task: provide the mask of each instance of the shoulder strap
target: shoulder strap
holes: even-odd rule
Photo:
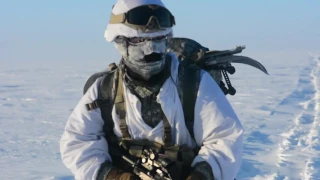
[[[124,97],[123,80],[122,73],[120,69],[118,75],[119,79],[118,86],[115,101],[115,105],[116,111],[119,116],[120,120],[120,128],[122,135],[124,139],[130,139],[131,137],[129,133],[127,124],[126,123],[126,105]]]
[[[180,62],[178,72],[178,86],[179,90],[178,90],[183,109],[185,120],[186,125],[189,132],[192,138],[194,139],[194,133],[193,129],[194,121],[194,115],[195,105],[199,87],[200,81],[200,77],[201,69],[197,66],[196,65],[182,62]]]
[[[92,85],[96,80],[97,79],[99,78],[107,75],[116,69],[117,69],[117,67],[115,63],[111,63],[110,65],[109,63],[109,68],[103,71],[93,74],[86,82],[83,89],[83,93],[84,95],[87,91]]]
[[[101,115],[104,121],[104,128],[105,136],[109,144],[114,144],[118,142],[117,137],[114,133],[113,128],[114,130],[114,124],[112,116],[112,112],[117,92],[119,82],[119,77],[118,72],[119,74],[119,69],[115,69],[110,75],[104,77],[100,84],[98,98],[100,102],[99,107],[101,111]]]
[[[112,118],[112,111],[118,86],[117,87],[118,81],[118,69],[114,68],[113,69],[112,71],[108,71],[104,73],[100,76],[96,75],[98,76],[93,75],[87,82],[84,89],[84,92],[88,91],[87,90],[91,85],[89,86],[90,82],[92,82],[93,83],[95,81],[95,77],[102,77],[102,78],[99,85],[98,92],[98,98],[92,102],[85,105],[88,111],[98,108],[100,108],[101,112],[102,119],[104,120],[104,128],[105,136],[110,143],[116,143],[117,141],[116,135],[115,135],[113,131],[114,125]],[[93,82],[92,81],[94,78]]]
[[[108,74],[109,73],[111,72],[108,70],[104,70],[106,71],[99,72],[92,75],[86,82],[83,89],[83,93],[84,95],[87,91],[97,79],[103,76]]]

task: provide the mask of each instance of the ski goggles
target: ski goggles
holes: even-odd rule
[[[133,9],[125,13],[115,15],[112,13],[109,24],[117,24],[121,23],[133,28],[145,31],[148,31],[158,29],[162,29],[169,28],[175,25],[175,21],[174,17],[170,12],[170,11],[163,7],[155,5],[148,5],[144,6],[140,6]],[[156,21],[157,25],[154,25]]]

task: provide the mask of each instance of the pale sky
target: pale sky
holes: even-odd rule
[[[175,16],[177,24],[174,28],[174,36],[193,38],[211,49],[226,49],[233,48],[237,45],[247,45],[246,54],[264,54],[281,52],[286,53],[320,52],[320,0],[269,0],[262,1],[244,0],[240,1],[190,0],[162,0]],[[40,61],[44,63],[52,61],[67,62],[98,62],[103,61],[110,62],[119,60],[119,56],[112,44],[104,40],[104,31],[108,23],[112,5],[116,0],[97,0],[93,1],[83,0],[57,0],[53,1],[35,0],[24,1],[20,0],[0,0],[0,62],[14,62],[27,63],[33,61]]]

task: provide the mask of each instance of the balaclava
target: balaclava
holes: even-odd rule
[[[131,44],[127,42],[115,43],[116,48],[123,58],[123,62],[129,69],[131,71],[137,74],[145,80],[149,80],[153,75],[157,74],[162,71],[165,66],[166,52],[167,47],[166,38],[158,41],[152,40],[146,40],[142,42],[134,44]]]

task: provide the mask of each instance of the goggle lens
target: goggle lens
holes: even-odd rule
[[[173,17],[169,11],[166,8],[160,7],[153,8],[153,6],[141,6],[136,8],[135,8],[127,12],[127,17],[126,15],[127,21],[128,23],[142,26],[147,25],[151,17],[155,17],[158,21],[159,25],[162,27],[172,27],[174,23],[173,21]]]

